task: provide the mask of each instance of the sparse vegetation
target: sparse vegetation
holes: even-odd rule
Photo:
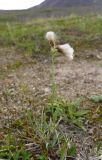
[[[92,70],[94,67],[96,61],[83,59],[90,63],[82,63],[79,67],[76,73],[77,67],[83,60],[80,56],[80,52],[86,50],[88,53],[91,50],[101,49],[102,25],[102,19],[98,16],[86,16],[84,17],[74,16],[64,18],[48,19],[38,19],[23,23],[5,23],[3,20],[0,24],[0,63],[0,76],[1,80],[0,101],[1,105],[0,110],[0,158],[7,160],[31,160],[35,159],[42,160],[49,160],[47,159],[56,160],[74,160],[79,156],[80,160],[82,155],[84,160],[90,157],[102,155],[102,103],[101,86],[95,88],[93,80],[96,76],[97,72],[93,70],[86,72],[89,69],[84,68],[85,75],[80,70],[80,68],[87,64],[92,63]],[[71,64],[64,61],[61,65],[66,62],[66,68],[68,71],[65,77],[61,78],[65,73],[64,69],[58,73],[58,69],[65,66],[57,66],[61,62],[55,60],[59,57],[53,48],[50,53],[49,46],[44,38],[45,33],[49,30],[53,30],[61,37],[59,41],[70,42],[75,49],[79,57],[79,59]],[[91,92],[90,86],[91,82],[94,89],[93,95]],[[64,95],[70,92],[67,97],[60,93],[64,90]],[[100,70],[101,65],[95,65]],[[79,81],[81,87],[77,89]],[[71,71],[67,67],[73,67]],[[73,96],[73,90],[77,93]],[[72,70],[76,74],[71,74]],[[100,82],[99,79],[94,83]],[[83,79],[83,83],[81,83],[81,79]],[[43,56],[47,57],[44,60]],[[101,59],[99,64],[102,64]],[[65,82],[64,78],[68,79]],[[63,70],[64,74],[61,74]],[[99,75],[102,72],[98,72]],[[74,82],[78,81],[78,83]]]
[[[42,50],[42,54],[45,54],[49,52],[46,44],[46,40],[43,39],[43,38],[45,34],[48,30],[52,30],[56,32],[61,37],[60,40],[65,43],[70,42],[76,49],[77,50],[81,49],[84,50],[85,48],[90,49],[94,49],[99,46],[100,47],[101,47],[101,43],[102,31],[101,27],[102,25],[102,19],[98,16],[89,16],[83,17],[75,16],[71,16],[67,18],[53,19],[44,20],[44,19],[35,20],[30,23],[22,24],[24,23],[17,23],[19,24],[11,23],[6,23],[8,24],[2,23],[0,25],[0,41],[2,46],[10,46],[15,45],[16,47],[24,50],[24,52],[29,52],[35,54],[41,53],[40,52],[40,50]]]

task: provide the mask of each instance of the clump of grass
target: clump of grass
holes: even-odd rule
[[[67,132],[67,130],[65,126],[69,126],[78,132],[78,129],[80,132],[80,129],[85,132],[87,132],[86,125],[87,120],[91,123],[96,123],[96,118],[95,119],[96,112],[96,110],[99,115],[99,111],[100,111],[102,110],[94,109],[93,108],[89,110],[81,108],[81,106],[85,101],[86,100],[82,97],[73,102],[68,102],[68,101],[56,96],[55,100],[49,99],[49,101],[45,106],[44,104],[38,113],[39,114],[35,114],[35,110],[31,109],[27,109],[22,112],[21,111],[22,118],[20,118],[12,122],[12,120],[10,121],[9,130],[9,134],[5,140],[5,145],[4,143],[2,147],[0,147],[0,154],[1,158],[8,158],[9,156],[14,157],[18,155],[18,159],[22,157],[23,157],[24,160],[24,155],[26,155],[31,158],[36,159],[46,159],[51,158],[64,160],[66,158],[73,158],[77,157],[77,144],[73,138],[73,135],[68,134],[69,130]],[[98,146],[94,146],[93,148],[97,149],[97,153],[100,153],[100,143],[96,142]],[[99,117],[97,117],[98,119],[98,123],[99,121]],[[16,131],[16,133],[12,133]]]
[[[84,126],[85,114],[86,116],[89,112],[89,110],[84,109],[80,109],[80,104],[78,105],[75,104],[79,101],[73,102],[72,103],[59,98],[55,100],[54,99],[53,103],[49,103],[47,108],[46,111],[47,112],[52,116],[53,114],[53,119],[54,117],[55,121],[58,120],[59,117],[62,117],[63,121],[70,124],[73,124],[79,127],[85,131],[86,131],[85,127]]]
[[[8,133],[5,138],[5,141],[6,145],[0,146],[0,158],[8,159],[13,160],[17,160],[22,159],[29,160],[31,156],[31,154],[25,150],[21,143],[20,142],[18,146],[17,141],[14,134]]]
[[[60,125],[62,118],[60,115],[58,119],[57,117],[55,120],[55,116],[54,112],[53,115],[49,117],[48,114],[48,112],[46,112],[46,109],[44,109],[38,119],[34,118],[31,111],[29,111],[28,116],[28,124],[31,128],[30,129],[32,133],[33,137],[36,141],[37,144],[40,148],[40,153],[39,157],[41,157],[41,155],[45,156],[47,158],[51,158],[53,156],[57,158],[57,157],[61,157],[61,159],[65,159],[68,156],[76,156],[76,147],[74,147],[72,139],[70,140],[67,134],[62,131],[61,130]]]

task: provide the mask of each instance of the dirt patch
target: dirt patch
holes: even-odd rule
[[[16,92],[20,93],[21,95],[21,91],[26,93],[26,90],[30,92],[33,98],[36,97],[36,98],[41,96],[42,97],[48,95],[50,95],[51,91],[51,57],[41,56],[37,58],[31,58],[15,52],[14,48],[12,49],[13,48],[9,49],[0,49],[0,65],[1,75],[3,74],[3,75],[0,81],[1,87],[0,91],[2,96],[3,92],[13,91],[12,92],[16,97]],[[88,53],[83,57],[84,53],[81,54],[76,59],[76,56],[73,62],[68,62],[65,58],[65,57],[60,56],[56,57],[55,62],[55,75],[56,83],[58,87],[58,93],[59,95],[71,100],[77,97],[83,96],[87,96],[98,95],[102,94],[102,59],[97,59],[97,57],[93,59],[92,57],[87,58]],[[15,64],[19,60],[21,63],[21,65],[14,68],[8,68],[8,63],[11,64]],[[97,52],[93,54],[97,55]],[[12,101],[16,105],[18,104]],[[4,75],[3,73],[4,71],[5,73]],[[90,51],[89,54],[90,56]]]

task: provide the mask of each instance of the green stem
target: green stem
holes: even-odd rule
[[[51,54],[52,62],[51,71],[51,75],[52,89],[52,103],[55,99],[56,101],[57,93],[57,88],[55,78],[55,64],[56,50],[53,48],[51,48]]]

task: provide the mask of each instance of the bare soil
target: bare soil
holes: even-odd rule
[[[42,96],[50,94],[51,90],[51,65],[51,57],[49,56],[39,55],[34,57],[26,56],[20,53],[18,53],[13,49],[15,48],[9,48],[7,49],[0,49],[0,64],[1,78],[0,82],[1,86],[1,95],[6,88],[6,90],[11,88],[15,92],[20,89],[20,87],[25,85],[32,94],[33,92],[33,99],[35,94],[36,97],[39,91],[39,97]],[[68,99],[74,99],[75,97],[86,96],[98,95],[102,94],[102,52],[95,51],[89,52],[91,51],[86,51],[83,53],[77,53],[77,55],[72,62],[68,62],[66,58],[62,56],[58,55],[55,59],[55,78],[56,83],[58,86],[58,91],[59,95],[66,97]],[[20,66],[16,64],[20,62]]]

